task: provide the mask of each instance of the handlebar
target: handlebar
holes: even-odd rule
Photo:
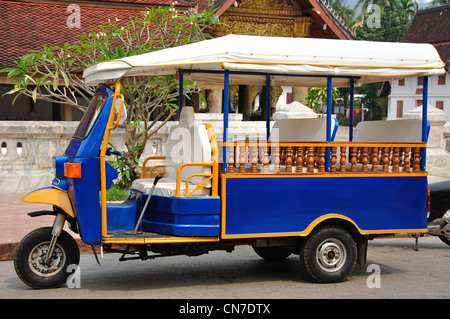
[[[112,155],[123,156],[123,152],[121,152],[114,150],[111,148],[107,148],[106,153],[106,155]]]

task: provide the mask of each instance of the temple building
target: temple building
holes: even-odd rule
[[[2,24],[0,31],[0,68],[15,67],[15,61],[32,50],[37,50],[45,46],[59,45],[76,41],[80,34],[97,30],[97,26],[115,19],[124,20],[133,17],[150,7],[170,5],[173,1],[165,0],[102,0],[94,1],[82,0],[75,2],[80,11],[79,25],[74,27],[68,26],[68,19],[71,13],[70,8],[73,4],[71,0],[42,1],[34,0],[25,0],[21,1],[0,1],[0,17]],[[263,36],[327,38],[334,39],[352,39],[349,29],[342,20],[325,0],[187,0],[174,2],[179,12],[213,10],[220,21],[225,24],[212,28],[211,33],[215,38],[228,34],[241,34]],[[0,76],[0,120],[32,120],[45,121],[78,120],[82,113],[60,104],[41,101],[34,102],[31,98],[20,96],[12,107],[13,95],[2,95],[12,89],[12,85],[4,72]],[[240,98],[236,102],[237,112],[244,114],[244,120],[254,119],[252,114],[257,96],[262,94],[265,88],[240,86],[233,91]],[[274,87],[272,94],[272,108],[282,93],[287,102],[301,100],[307,89],[303,88],[286,88]],[[205,93],[211,108],[206,107],[205,111],[222,113],[222,90],[210,90]]]

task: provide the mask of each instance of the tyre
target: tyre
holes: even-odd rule
[[[283,247],[254,247],[253,245],[253,249],[257,255],[264,259],[269,260],[275,261],[278,260],[283,260],[290,256],[291,255],[291,251]]]
[[[441,241],[450,246],[450,236],[446,235],[441,235],[443,236],[438,236],[441,240]]]
[[[344,281],[354,270],[357,260],[357,246],[353,237],[343,228],[335,226],[326,226],[315,231],[305,238],[300,249],[300,259],[302,270],[314,280],[323,283],[332,283]]]
[[[444,210],[446,211],[441,211],[433,216],[432,216],[433,218],[430,217],[428,221],[429,223],[436,219],[443,218],[450,218],[450,210]],[[437,237],[440,238],[441,241],[448,245],[450,245],[450,236],[448,235],[442,235]]]
[[[448,235],[443,235],[441,236],[438,237],[442,240],[441,241],[450,246],[450,236]],[[443,214],[442,214],[441,218],[450,218],[450,211],[447,211]]]
[[[67,267],[72,264],[78,265],[80,258],[79,248],[76,242],[67,232],[63,231],[57,240],[51,262],[47,265],[43,260],[46,255],[52,236],[52,227],[44,227],[35,230],[26,235],[18,245],[16,249],[14,260],[14,267],[19,278],[28,286],[39,289],[46,288],[54,288],[59,287],[66,283],[67,278],[70,274],[67,273]]]

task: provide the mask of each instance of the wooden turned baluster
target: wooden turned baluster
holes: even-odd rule
[[[399,162],[400,164],[399,155],[399,147],[394,147],[393,149],[393,153],[392,157],[393,157],[392,161],[393,165],[393,172],[399,172]]]
[[[257,165],[258,160],[257,153],[258,151],[256,146],[252,146],[253,147],[250,147],[251,165],[251,173],[256,173],[258,172]]]
[[[245,146],[240,146],[239,149],[239,173],[245,173],[245,169],[246,155],[246,150]]]
[[[286,146],[286,152],[285,150],[286,158],[285,156],[286,172],[288,173],[292,173],[292,147],[288,146],[287,148]]]
[[[319,172],[323,173],[324,171],[325,173],[325,167],[326,159],[325,161],[326,152],[326,148],[324,147],[319,147],[318,156],[318,160]]]
[[[274,147],[274,160],[275,168],[274,166],[275,173],[280,173],[280,149],[277,145],[277,147]]]
[[[368,147],[362,147],[361,149],[361,153],[362,171],[363,173],[367,173],[368,171]]]
[[[227,148],[228,152],[228,173],[233,173],[235,172],[235,168],[234,163],[235,163],[234,156],[234,145],[232,146]]]
[[[303,170],[303,159],[304,147],[298,147],[297,150],[297,156],[296,161],[297,173],[301,173]]]
[[[411,169],[410,162],[411,164],[410,157],[410,148],[408,147],[407,146],[404,150],[404,172],[408,172],[408,174],[411,170]]]
[[[389,163],[390,166],[393,166],[393,162],[394,158],[393,153],[393,148],[394,147],[390,148],[389,155],[390,162]]]
[[[414,158],[413,163],[413,172],[420,172],[421,170],[420,166],[421,156],[421,152],[420,148],[416,147],[414,148],[413,149]]]
[[[351,160],[350,158],[351,166],[351,172],[357,172],[357,158],[358,152],[357,147],[351,147]]]
[[[340,172],[346,172],[346,147],[341,147],[340,150]]]
[[[378,156],[379,151],[378,147],[374,147],[372,150],[371,154],[372,156],[372,172],[378,172],[378,164],[379,160]]]
[[[330,166],[330,170],[331,172],[335,172],[337,171],[336,167],[337,157],[337,147],[331,147],[331,153]]]
[[[264,146],[263,148],[262,146],[263,158],[262,162],[263,166],[263,173],[268,173],[269,171],[269,160],[268,151],[268,147]]]
[[[315,152],[314,147],[308,147],[307,162],[307,172],[310,173],[314,172],[315,156]]]
[[[303,167],[307,167],[307,158],[308,148],[306,147],[302,147],[303,149]]]
[[[389,147],[384,147],[383,150],[383,161],[382,159],[383,165],[383,173],[388,173],[389,171],[389,161],[390,163],[389,154]]]
[[[296,166],[296,162],[297,156],[296,151],[297,153],[297,147],[291,147],[292,151],[291,153],[292,163],[292,167]]]
[[[280,163],[281,165],[285,165],[286,153],[286,148],[284,147],[280,147]]]
[[[404,167],[404,149],[403,147],[399,147],[399,165],[400,169],[402,167]]]

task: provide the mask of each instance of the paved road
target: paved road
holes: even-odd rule
[[[446,299],[450,298],[450,248],[435,237],[426,237],[419,240],[419,251],[414,250],[414,239],[410,238],[377,239],[370,242],[368,254],[368,264],[372,264],[367,273],[367,267],[358,266],[349,281],[337,284],[321,284],[311,283],[299,274],[298,256],[292,256],[281,262],[269,262],[261,259],[247,246],[238,246],[233,253],[215,252],[195,257],[178,256],[146,261],[134,261],[118,262],[118,254],[108,254],[101,260],[102,268],[97,265],[92,255],[82,255],[79,280],[73,280],[71,285],[79,285],[80,288],[64,288],[45,290],[33,290],[24,285],[15,275],[12,261],[0,261],[0,299],[14,298],[31,299],[54,298],[73,299],[110,298],[124,299],[133,298],[194,299],[198,298],[219,299],[239,298],[252,299],[332,298],[380,298]],[[381,276],[376,276],[378,269]]]

